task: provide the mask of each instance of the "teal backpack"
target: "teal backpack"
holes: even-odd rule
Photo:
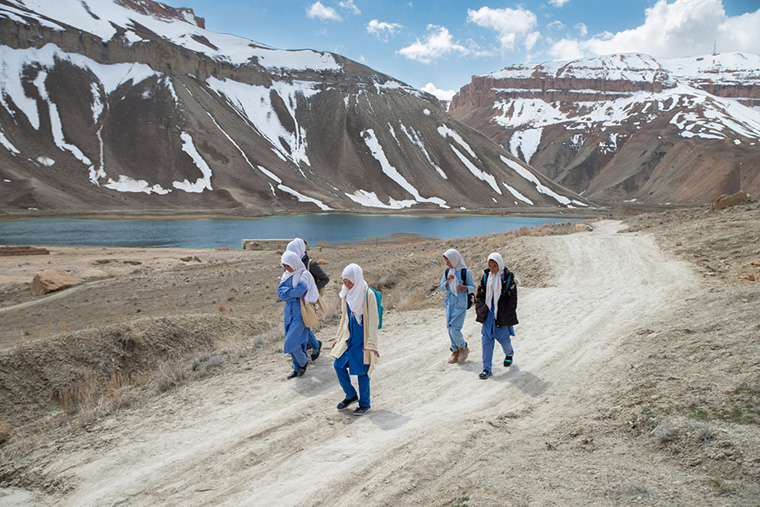
[[[365,303],[369,304],[368,303],[368,296],[369,290],[373,291],[375,295],[379,320],[378,325],[378,329],[382,329],[383,311],[384,309],[382,305],[382,294],[368,286],[368,290],[365,296]]]

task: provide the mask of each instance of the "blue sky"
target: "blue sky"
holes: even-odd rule
[[[168,6],[192,8],[197,16],[205,18],[207,30],[241,36],[281,49],[312,49],[338,53],[413,86],[445,97],[471,81],[471,76],[491,73],[513,64],[571,59],[586,56],[626,52],[642,52],[657,57],[693,56],[711,53],[716,42],[719,52],[739,51],[760,53],[760,0],[551,0],[514,2],[510,1],[414,0],[163,0]]]

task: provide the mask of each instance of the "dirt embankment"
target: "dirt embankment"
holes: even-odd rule
[[[361,419],[335,412],[334,405],[342,396],[328,357],[321,356],[302,379],[287,382],[288,359],[281,355],[281,329],[275,295],[279,256],[274,253],[223,259],[215,252],[197,252],[200,261],[171,261],[161,268],[146,262],[127,273],[101,277],[38,302],[13,294],[13,284],[6,284],[1,310],[15,328],[3,338],[12,345],[2,353],[2,417],[7,427],[0,476],[8,503],[145,505],[229,503],[259,505],[276,502],[386,505],[404,503],[439,505],[567,504],[606,505],[748,505],[760,498],[760,284],[749,277],[760,263],[760,207],[756,203],[714,213],[674,211],[631,218],[626,231],[616,222],[597,222],[594,231],[557,236],[496,235],[445,242],[425,241],[322,250],[313,257],[329,259],[326,270],[335,281],[348,261],[363,265],[368,281],[383,290],[387,312],[381,336],[381,363],[373,377],[373,410]],[[479,380],[479,327],[469,315],[463,332],[474,351],[465,365],[446,365],[448,342],[437,284],[443,269],[441,253],[453,245],[477,273],[490,251],[500,251],[521,282],[515,364],[486,381]],[[98,385],[102,396],[64,417],[66,397],[89,399],[75,387],[92,385],[76,370],[97,364],[105,380],[132,367],[151,374],[138,387],[119,381]],[[13,401],[24,400],[24,381],[35,400],[26,409],[37,416],[24,420]],[[316,335],[329,344],[337,325],[332,317]],[[160,366],[152,370],[132,363],[129,354]],[[46,396],[36,384],[51,385],[61,382]],[[328,293],[334,305],[338,284],[331,282]],[[48,328],[33,323],[44,315]],[[26,360],[17,370],[10,359]]]

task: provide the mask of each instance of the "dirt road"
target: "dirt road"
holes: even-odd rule
[[[53,444],[54,451],[38,459],[38,474],[63,480],[69,489],[53,496],[8,495],[5,499],[65,505],[515,505],[704,504],[701,472],[674,466],[672,462],[651,459],[653,455],[603,424],[620,409],[604,400],[609,391],[624,389],[632,366],[619,345],[626,337],[668,317],[702,286],[692,267],[661,251],[648,233],[617,234],[620,222],[598,222],[590,233],[534,238],[532,244],[556,266],[557,277],[544,288],[520,289],[514,366],[501,368],[502,351],[496,346],[494,377],[480,381],[480,333],[471,311],[463,331],[473,351],[464,365],[448,365],[443,309],[387,312],[379,337],[381,361],[372,378],[372,410],[363,418],[336,411],[335,404],[343,398],[327,352],[310,365],[304,378],[285,380],[290,360],[273,349],[258,350],[224,373],[184,385],[136,408],[124,410],[92,425],[89,431]],[[317,337],[330,344],[335,328],[321,328]]]

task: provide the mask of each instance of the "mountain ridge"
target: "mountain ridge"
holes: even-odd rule
[[[0,76],[0,193],[4,210],[40,210],[75,213],[120,209],[161,210],[234,210],[245,215],[295,211],[439,209],[565,209],[589,206],[586,200],[537,173],[484,136],[443,112],[432,96],[339,55],[311,50],[278,50],[244,38],[209,32],[192,10],[174,10],[156,18],[154,2],[120,0],[89,5],[71,0],[10,0],[0,4],[0,52],[5,63]]]
[[[732,193],[741,190],[760,195],[760,168],[757,161],[760,153],[760,56],[740,53],[662,60],[635,53],[509,67],[483,76],[476,76],[454,96],[449,112],[455,117],[479,130],[557,182],[593,200],[632,200],[649,204],[705,204],[724,193]]]

